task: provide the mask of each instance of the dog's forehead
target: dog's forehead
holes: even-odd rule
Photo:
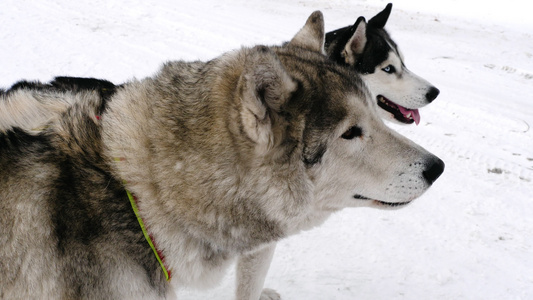
[[[396,55],[400,58],[398,47],[394,41],[391,38],[385,29],[377,28],[368,28],[367,33],[367,44],[363,53],[362,62],[362,73],[373,73],[378,65],[379,66],[389,59],[391,54]]]
[[[366,87],[358,74],[350,72],[347,68],[342,68],[340,73],[335,69],[326,71],[318,69],[316,71],[320,75],[309,83],[316,95],[312,100],[318,108],[325,114],[337,114],[338,118],[342,118],[354,107],[368,106],[370,103]]]
[[[401,53],[398,52],[391,48],[391,50],[389,51],[387,59],[379,65],[392,65],[398,68],[399,67],[403,67],[403,62],[402,58]]]
[[[299,83],[300,88],[300,96],[295,99],[296,103],[290,104],[300,113],[306,113],[308,125],[322,127],[328,127],[339,122],[347,116],[349,110],[353,109],[357,102],[361,102],[357,105],[369,106],[368,93],[367,88],[358,74],[353,70],[343,67],[324,56],[319,54],[313,54],[306,52],[301,52],[295,49],[278,49],[278,55],[282,63],[289,74],[293,78]]]
[[[318,94],[313,95],[309,102],[308,112],[306,118],[306,127],[322,130],[331,130],[346,122],[356,122],[367,115],[372,114],[374,102],[372,101],[369,93],[365,86],[353,86],[349,88],[345,85],[340,85],[338,81],[334,84],[330,83],[322,86],[323,92]]]
[[[387,44],[389,49],[388,57],[387,60],[390,60],[394,62],[398,65],[403,65],[403,55],[398,46],[390,37],[388,33],[384,39],[384,40]]]

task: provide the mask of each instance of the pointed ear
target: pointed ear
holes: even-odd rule
[[[298,85],[285,70],[278,58],[269,48],[262,46],[258,46],[251,50],[246,60],[246,66],[240,79],[239,84],[239,88],[240,98],[242,102],[242,108],[240,113],[244,131],[250,139],[257,144],[257,149],[261,154],[272,148],[274,140],[274,135],[272,126],[282,105],[290,98],[292,93],[296,90]]]
[[[342,52],[342,56],[348,65],[355,65],[358,56],[363,53],[367,41],[366,34],[366,22],[364,17],[359,17],[351,30],[353,33],[352,35],[346,44]]]
[[[369,26],[376,28],[384,28],[387,21],[390,15],[392,7],[392,3],[388,3],[385,9],[369,20],[368,25]]]
[[[319,11],[314,11],[307,20],[304,26],[293,38],[289,43],[288,46],[291,46],[303,48],[323,54],[325,54],[324,47],[325,38],[324,23],[323,14]]]

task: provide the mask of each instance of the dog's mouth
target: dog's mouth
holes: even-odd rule
[[[353,197],[354,199],[363,200],[367,200],[372,201],[372,203],[378,206],[384,206],[394,208],[396,208],[404,206],[410,203],[411,203],[411,201],[403,202],[396,202],[394,203],[390,202],[386,202],[369,198],[361,195],[354,195]]]
[[[377,95],[377,102],[379,107],[392,114],[396,120],[402,123],[408,124],[412,124],[414,122],[417,126],[420,122],[420,115],[418,109],[409,109],[397,104],[392,101],[381,95]]]

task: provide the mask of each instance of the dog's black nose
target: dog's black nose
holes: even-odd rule
[[[425,170],[423,172],[423,176],[427,181],[429,184],[433,184],[443,172],[445,167],[445,166],[444,162],[440,159],[436,157],[430,161],[427,165]]]
[[[431,87],[427,93],[426,94],[426,98],[428,102],[431,102],[436,99],[440,92],[436,87]]]

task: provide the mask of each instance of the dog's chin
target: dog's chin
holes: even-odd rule
[[[418,125],[420,121],[420,116],[417,108],[413,109],[406,108],[396,103],[381,95],[376,96],[378,107],[382,109],[382,115],[386,116],[385,118],[399,124],[405,125],[409,125],[415,123]]]
[[[372,200],[372,202],[371,206],[376,208],[389,210],[393,210],[402,208],[406,206],[412,202],[413,201],[401,202],[387,202],[376,200]]]
[[[360,195],[354,195],[353,198],[358,200],[362,200],[366,202],[366,206],[382,209],[388,209],[388,210],[401,208],[411,203],[413,201],[411,200],[403,202],[389,202],[378,200],[373,199]]]

